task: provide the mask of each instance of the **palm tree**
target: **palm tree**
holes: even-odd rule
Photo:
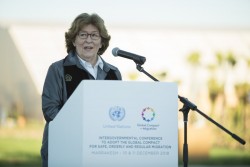
[[[230,76],[229,74],[231,74],[233,72],[234,68],[237,63],[236,57],[232,52],[228,52],[226,56],[225,55],[226,71],[225,70],[226,74],[224,75],[226,75],[225,86],[229,85],[227,84],[229,83],[227,83]],[[222,112],[221,118],[224,122],[225,114],[225,113],[223,109]],[[226,105],[226,96],[224,99],[224,104],[222,105]],[[224,95],[225,97],[225,94]]]
[[[201,64],[200,59],[201,61],[201,55],[198,51],[194,51],[189,54],[187,58],[187,62],[191,65],[191,74],[190,78],[191,82],[189,83],[191,83],[191,87],[192,95],[194,95],[195,102],[196,101],[198,93],[197,95],[197,93],[198,89],[197,91],[198,86],[197,83],[198,83],[197,78],[197,71],[198,71],[197,69],[200,65]],[[194,116],[190,118],[190,122],[191,124],[197,120],[196,115],[192,115]]]
[[[214,115],[215,113],[215,107],[216,101],[219,95],[219,94],[223,94],[224,89],[223,89],[222,85],[219,84],[215,77],[212,76],[208,81],[209,99],[210,98],[212,104],[211,105],[211,109],[210,116],[212,117],[216,116]]]
[[[195,52],[192,52],[188,55],[187,60],[187,61],[191,66],[191,72],[192,76],[190,77],[191,81],[191,88],[192,94],[193,92],[196,97],[197,93],[196,95],[197,91],[197,70],[198,72],[197,68],[200,66],[201,62],[201,54],[197,51],[193,51]]]
[[[250,84],[246,82],[242,83],[240,83],[235,85],[236,94],[239,100],[239,105],[241,109],[240,111],[235,112],[234,117],[235,125],[242,123],[241,122],[242,119],[243,121],[243,134],[245,134],[247,127],[248,119],[247,121],[248,113],[247,115],[248,108],[248,104],[250,101]],[[242,114],[240,113],[238,112],[242,112]]]
[[[248,121],[249,117],[250,111],[249,109],[250,105],[250,86],[249,82],[250,64],[250,58],[246,58],[245,60],[247,67],[245,81],[243,83],[239,83],[235,85],[235,90],[237,97],[239,101],[239,106],[243,109],[239,111],[244,113],[242,113],[242,114],[243,126],[243,133],[247,135],[246,133],[248,128],[250,128],[249,123],[248,125],[249,119]]]
[[[236,58],[232,52],[228,52],[227,54],[222,54],[221,52],[217,52],[216,54],[216,58],[218,66],[219,67],[221,67],[223,71],[222,77],[225,77],[223,78],[222,79],[222,85],[221,89],[225,89],[219,91],[221,94],[223,98],[222,99],[222,111],[220,115],[221,122],[222,121],[224,121],[225,115],[225,107],[227,107],[226,98],[227,97],[226,94],[225,88],[226,88],[231,85],[228,85],[228,80],[230,75],[227,75],[231,73],[237,62]]]

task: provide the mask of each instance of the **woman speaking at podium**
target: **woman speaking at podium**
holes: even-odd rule
[[[76,17],[68,31],[65,35],[66,46],[68,55],[63,59],[53,63],[48,70],[43,89],[42,96],[42,109],[46,124],[44,130],[41,152],[42,162],[43,167],[48,167],[48,123],[53,120],[62,107],[81,81],[86,79],[97,80],[122,80],[121,74],[118,68],[104,61],[104,60],[101,56],[107,49],[111,38],[105,26],[103,19],[96,14],[91,14],[83,13]]]

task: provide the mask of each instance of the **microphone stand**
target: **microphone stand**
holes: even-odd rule
[[[218,123],[208,116],[198,109],[196,105],[191,102],[186,98],[179,95],[178,96],[179,100],[183,103],[183,106],[179,111],[183,113],[184,127],[184,135],[183,154],[183,165],[184,167],[188,167],[188,153],[187,134],[187,130],[188,114],[190,110],[196,111],[208,120],[224,131],[230,135],[236,140],[243,145],[245,145],[246,142],[238,136],[235,134],[234,134]],[[136,64],[136,67],[138,71],[142,72],[148,76],[150,78],[155,81],[159,81],[147,72],[145,71],[141,65],[142,64]]]

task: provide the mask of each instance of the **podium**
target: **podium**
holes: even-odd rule
[[[175,83],[155,82],[108,81],[84,80],[78,86],[74,92],[54,119],[49,125],[49,150],[48,163],[49,167],[67,167],[71,166],[76,167],[149,167],[155,166],[160,167],[178,167],[178,99],[177,86]]]

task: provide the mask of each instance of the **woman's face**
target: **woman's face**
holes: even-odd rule
[[[80,30],[80,31],[76,37],[74,42],[73,43],[76,49],[76,51],[79,57],[80,57],[84,60],[90,63],[94,66],[96,64],[97,58],[98,54],[97,56],[98,51],[102,46],[101,41],[101,37],[98,30],[94,25],[90,24],[85,26]]]

